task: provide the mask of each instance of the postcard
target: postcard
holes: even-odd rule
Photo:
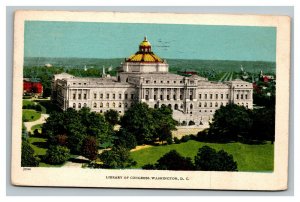
[[[12,149],[11,182],[17,186],[103,187],[122,188],[203,189],[226,190],[286,190],[288,181],[289,88],[290,74],[290,18],[286,16],[254,15],[148,13],[46,11],[19,11],[15,12],[14,36]]]

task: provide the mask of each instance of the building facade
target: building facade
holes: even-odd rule
[[[247,108],[253,108],[253,88],[252,84],[241,80],[236,80],[224,82],[213,82],[197,75],[193,75],[188,77],[170,73],[168,63],[153,53],[149,42],[146,37],[139,45],[139,51],[124,60],[118,70],[117,76],[113,77],[106,75],[104,70],[101,77],[97,78],[79,78],[66,73],[58,74],[53,76],[52,85],[52,100],[58,104],[62,109],[73,108],[78,110],[83,107],[88,107],[93,111],[103,113],[111,108],[122,114],[136,101],[144,102],[153,108],[157,108],[164,104],[173,109],[173,118],[182,123],[188,124],[191,121],[198,125],[204,124],[212,120],[215,111],[223,105],[232,103],[244,106]]]
[[[40,96],[43,94],[43,86],[40,80],[38,79],[23,78],[23,93],[24,95],[27,94],[35,95]]]

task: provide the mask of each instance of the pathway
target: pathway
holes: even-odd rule
[[[40,119],[36,120],[37,121],[28,122],[24,122],[25,128],[26,126],[27,131],[31,131],[32,126],[39,124],[42,124],[46,122],[46,120],[49,116],[49,114],[41,114],[41,115]]]

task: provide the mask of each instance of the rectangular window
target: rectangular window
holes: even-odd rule
[[[221,99],[223,99],[223,94],[221,94]]]
[[[160,95],[160,100],[163,100],[163,95]]]
[[[131,94],[131,99],[134,99],[134,94]]]
[[[125,94],[125,98],[127,101],[128,97],[128,94]]]
[[[103,94],[101,92],[100,97],[102,100],[103,98]]]
[[[157,100],[157,95],[154,95],[154,100]]]
[[[210,94],[210,99],[213,99],[213,94]]]
[[[167,96],[167,100],[170,100],[170,96],[168,94]]]
[[[246,99],[248,99],[248,95],[246,93],[245,98]]]
[[[109,94],[108,95],[107,93],[106,98],[109,99]]]
[[[236,97],[236,99],[239,99],[239,94],[237,94]]]
[[[199,94],[199,99],[201,99],[202,95],[203,94]]]
[[[73,98],[75,101],[76,97],[76,94],[73,94]]]
[[[181,94],[180,96],[180,100],[183,100],[183,96]]]
[[[207,99],[207,94],[205,94],[205,99]]]
[[[122,94],[119,94],[119,99],[122,99]]]
[[[97,94],[95,92],[94,94],[94,99],[98,98],[97,97]]]
[[[216,99],[218,99],[218,94],[216,94]]]
[[[173,99],[176,100],[176,95],[173,95]]]
[[[115,99],[115,94],[113,94],[113,99]]]
[[[226,99],[230,98],[229,97],[229,94],[226,94]]]
[[[148,100],[149,100],[149,96],[147,95],[145,95],[145,99]]]
[[[84,94],[84,99],[87,99],[87,94]]]
[[[78,94],[78,99],[81,99],[81,94]]]
[[[243,99],[243,93],[241,96],[241,99]]]

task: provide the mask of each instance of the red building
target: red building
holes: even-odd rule
[[[43,88],[42,84],[39,79],[34,79],[24,78],[23,81],[23,93],[26,94],[42,95],[43,92]]]

